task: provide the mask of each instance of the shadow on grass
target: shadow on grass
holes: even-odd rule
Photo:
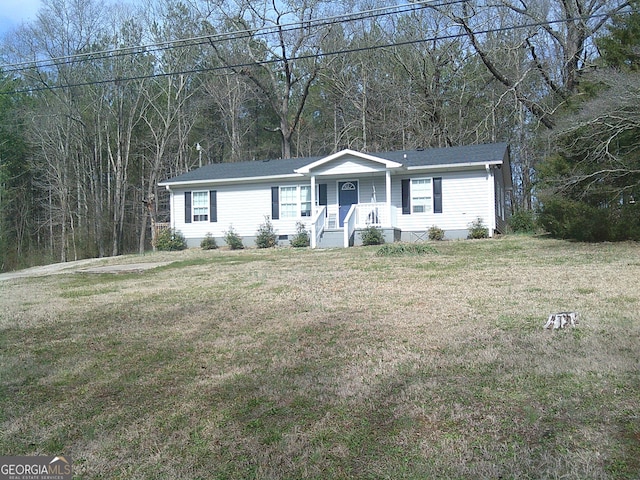
[[[112,309],[99,308],[81,318],[56,319],[55,326],[5,330],[2,342],[3,357],[17,360],[2,365],[2,451],[18,454],[67,454],[73,457],[79,476],[202,478],[431,478],[436,477],[523,478],[569,471],[586,475],[598,465],[572,463],[571,452],[592,451],[583,435],[614,424],[623,431],[611,442],[623,441],[604,467],[617,478],[628,478],[636,464],[638,421],[632,414],[608,417],[606,403],[616,398],[598,389],[603,379],[577,379],[573,374],[540,375],[507,371],[500,358],[480,364],[466,364],[462,356],[473,358],[473,349],[483,345],[470,342],[443,353],[421,349],[415,344],[399,343],[357,326],[357,312],[333,312],[319,320],[303,317],[286,331],[271,332],[261,319],[267,312],[237,309],[235,318],[206,316],[209,305],[165,307],[161,317],[137,309],[135,303]],[[637,379],[617,377],[620,400],[640,386]],[[187,319],[200,316],[201,320],[193,325]]]

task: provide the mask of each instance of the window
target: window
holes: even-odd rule
[[[406,215],[414,213],[442,213],[443,206],[442,183],[442,177],[437,177],[433,178],[401,179],[402,208],[402,214]]]
[[[280,218],[293,218],[297,217],[298,203],[298,188],[295,186],[291,187],[280,187]]]
[[[217,222],[217,193],[214,189],[210,191],[184,192],[185,216],[185,223],[208,221],[213,222],[211,223]]]
[[[323,206],[328,206],[327,184],[317,184],[316,199],[318,205]]]
[[[300,186],[300,198],[301,212],[301,216],[311,216],[311,186]]]
[[[431,208],[432,190],[431,181],[430,177],[425,179],[411,179],[411,209],[412,213],[423,213],[430,212]]]
[[[294,218],[311,216],[311,190],[310,186],[304,185],[302,186],[293,186],[279,187],[279,201],[277,204],[272,197],[272,215],[273,219],[284,218]],[[273,189],[272,194],[277,193]],[[274,215],[277,209],[278,215]]]
[[[193,209],[193,222],[208,221],[209,217],[209,191],[197,191],[193,193],[192,207]]]

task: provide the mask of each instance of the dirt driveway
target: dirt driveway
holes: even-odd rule
[[[88,259],[47,265],[29,268],[17,271],[4,273],[0,273],[0,281],[31,277],[35,277],[78,272],[83,273],[121,273],[140,272],[169,264],[169,261],[141,263],[109,264],[104,264],[110,260],[104,258],[100,259]]]

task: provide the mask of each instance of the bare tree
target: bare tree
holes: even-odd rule
[[[153,57],[155,72],[165,74],[150,79],[139,87],[144,99],[144,110],[141,114],[141,119],[145,126],[149,137],[144,149],[143,173],[138,188],[144,193],[139,216],[139,252],[144,252],[148,221],[151,223],[151,244],[155,250],[157,212],[160,195],[157,185],[163,175],[185,170],[180,165],[180,158],[188,156],[189,144],[189,137],[197,118],[197,110],[193,105],[195,96],[200,93],[200,82],[191,74],[179,72],[193,71],[200,58],[201,52],[195,47],[186,48],[181,45],[181,39],[197,35],[197,20],[194,16],[194,12],[181,3],[170,0],[162,0],[156,3],[146,4],[147,23],[151,41],[165,45],[175,41],[175,48],[167,48],[162,50]]]
[[[85,169],[87,150],[84,140],[87,127],[84,116],[86,106],[81,89],[63,86],[86,81],[86,70],[81,62],[75,61],[74,55],[86,51],[101,34],[100,19],[103,11],[101,5],[90,0],[70,3],[63,0],[46,0],[37,20],[33,24],[22,27],[5,46],[5,50],[14,62],[39,59],[32,68],[19,70],[23,83],[44,90],[37,95],[29,116],[29,140],[36,148],[32,160],[32,172],[38,180],[44,224],[48,233],[51,255],[55,249],[59,249],[58,258],[62,261],[79,256],[79,234],[89,229],[85,196]]]
[[[247,159],[248,146],[246,144],[246,139],[252,129],[247,107],[248,103],[255,98],[254,90],[251,85],[247,83],[246,78],[233,73],[224,73],[219,75],[213,75],[208,78],[205,85],[207,94],[214,104],[217,112],[219,112],[222,125],[229,147],[229,153],[227,157],[229,161],[235,162]]]
[[[144,93],[148,82],[145,78],[153,71],[153,61],[148,55],[142,51],[134,55],[121,56],[115,55],[109,58],[105,65],[116,79],[112,84],[105,84],[103,88],[105,115],[105,141],[110,177],[114,179],[111,186],[112,212],[111,218],[112,224],[111,240],[112,244],[111,255],[118,255],[121,251],[124,231],[126,206],[129,184],[130,163],[133,157],[134,130],[143,120],[143,115],[148,106]],[[124,17],[114,23],[110,39],[112,46],[125,45],[130,48],[142,44],[143,36],[141,19],[130,15],[128,11],[123,11]]]
[[[571,160],[571,167],[566,173],[553,179],[552,185],[557,191],[583,196],[597,192],[604,195],[605,202],[635,201],[640,194],[640,163],[638,155],[640,151],[640,78],[636,73],[625,73],[612,70],[605,70],[593,74],[592,79],[604,87],[597,97],[585,103],[579,112],[569,118],[564,118],[550,139],[550,153],[558,153]]]
[[[549,0],[540,1],[510,0],[500,0],[494,3],[474,1],[447,7],[444,11],[463,29],[473,48],[493,77],[513,93],[515,97],[544,127],[551,129],[555,125],[552,116],[558,104],[575,92],[580,72],[593,58],[595,51],[590,48],[593,36],[604,27],[612,15],[628,5],[625,0]],[[515,71],[505,68],[503,63],[505,43],[497,44],[485,41],[490,37],[486,32],[497,29],[517,29],[520,33],[509,48],[526,51],[528,67]],[[538,89],[526,89],[530,77],[536,77]],[[496,25],[496,19],[503,20]]]
[[[258,89],[267,101],[279,119],[279,125],[275,127],[264,127],[280,134],[282,158],[290,158],[292,151],[292,139],[301,117],[311,86],[317,78],[322,64],[319,57],[322,52],[323,41],[330,27],[314,23],[314,16],[321,12],[330,3],[323,0],[304,0],[300,2],[287,1],[283,2],[276,1],[260,3],[243,0],[233,6],[234,15],[228,15],[225,21],[226,26],[241,32],[230,41],[242,42],[242,48],[246,55],[246,60],[242,66],[229,57],[217,40],[211,40],[211,45],[221,61],[235,73],[247,77]]]

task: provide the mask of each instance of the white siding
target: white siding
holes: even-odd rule
[[[493,196],[496,179],[483,168],[469,171],[427,173],[405,172],[401,175],[392,176],[391,195],[392,208],[396,210],[396,226],[405,232],[424,232],[434,225],[447,231],[465,231],[471,222],[480,217],[488,227],[496,223],[496,201]],[[172,191],[171,216],[172,226],[183,233],[187,239],[202,239],[208,232],[219,239],[232,226],[241,237],[254,237],[259,225],[265,221],[265,216],[271,217],[271,187],[310,185],[310,179],[300,179],[295,181],[229,185],[223,186],[191,188],[177,188]],[[401,180],[412,178],[433,178],[442,177],[442,213],[434,214],[432,207],[429,212],[402,215],[402,193]],[[337,187],[338,181],[358,180],[359,203],[370,203],[374,184],[378,202],[386,202],[386,187],[384,174],[350,174],[337,177],[316,177],[316,184],[327,184],[327,198],[330,211],[337,211],[338,194]],[[200,222],[184,223],[184,191],[216,190],[217,194],[217,222]],[[300,221],[310,228],[311,216],[272,220],[275,229],[279,235],[293,235],[296,230],[296,223]]]
[[[359,180],[359,203],[368,203],[372,201],[373,186],[375,186],[377,202],[386,202],[386,184],[384,176],[377,176],[373,177],[369,176],[370,177],[364,177]]]
[[[412,231],[424,231],[435,225],[444,230],[462,230],[467,229],[470,223],[480,216],[487,226],[493,217],[493,202],[487,203],[488,183],[486,169],[473,171],[445,173],[415,174],[410,176],[396,177],[392,179],[392,203],[397,209],[397,226],[403,230]],[[442,213],[434,214],[432,207],[430,212],[402,215],[402,201],[401,178],[427,178],[442,178]]]
[[[327,203],[330,205],[337,204],[337,182],[333,179],[315,179],[318,184],[322,183],[327,184]]]
[[[176,229],[181,231],[187,239],[201,239],[209,232],[215,237],[222,237],[231,225],[236,232],[242,237],[254,237],[260,224],[264,223],[266,215],[270,218],[272,214],[271,201],[271,186],[306,185],[302,182],[287,182],[285,183],[249,184],[188,189],[184,188],[174,190],[172,202],[172,226]],[[200,222],[184,223],[184,191],[196,191],[205,190],[217,190],[217,222]],[[311,217],[300,217],[272,221],[275,229],[279,235],[294,234],[297,221],[303,221],[309,229]]]

